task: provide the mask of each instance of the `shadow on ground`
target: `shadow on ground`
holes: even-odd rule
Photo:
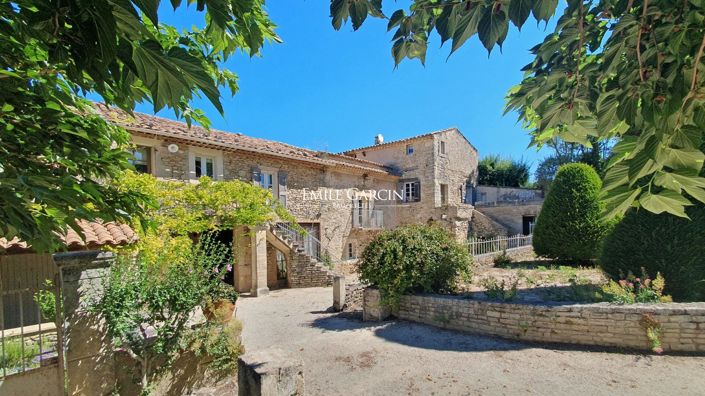
[[[525,349],[531,346],[519,342],[509,341],[497,338],[475,335],[440,329],[431,326],[400,320],[392,320],[380,322],[363,322],[361,310],[354,312],[343,312],[328,316],[317,318],[310,322],[309,326],[327,331],[341,332],[368,329],[376,336],[390,342],[417,348],[437,350],[466,352],[496,350],[496,351]]]
[[[341,332],[369,329],[375,336],[390,342],[411,347],[431,350],[460,352],[513,351],[536,348],[540,348],[561,351],[580,351],[618,353],[634,355],[635,360],[650,359],[649,355],[644,355],[641,351],[580,345],[545,343],[512,340],[491,336],[467,333],[451,330],[442,329],[428,325],[397,319],[378,322],[362,322],[362,311],[342,312],[323,317],[319,317],[308,323],[308,326],[326,331]]]

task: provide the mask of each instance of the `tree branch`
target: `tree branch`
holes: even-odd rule
[[[640,45],[641,47],[641,38],[643,29],[646,22],[647,13],[648,5],[648,0],[644,0],[642,7],[643,7],[642,12],[642,19],[639,28],[637,36],[636,49],[639,72],[640,79],[642,83],[645,82],[645,72],[642,61],[641,52]]]
[[[698,67],[703,55],[705,48],[705,36],[704,34],[701,44],[694,60],[694,69],[690,87],[690,93],[694,92],[696,88],[698,77]]]
[[[583,9],[584,5],[581,0],[579,11],[578,29],[579,31],[579,41],[578,54],[576,62],[576,68],[575,79],[576,83],[575,88],[573,93],[573,97],[572,101],[574,102],[576,98],[579,89],[580,79],[580,69],[583,49],[584,47],[584,16]]]

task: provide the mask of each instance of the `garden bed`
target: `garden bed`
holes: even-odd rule
[[[608,280],[599,268],[591,267],[579,267],[569,266],[564,263],[536,257],[533,253],[526,255],[523,261],[499,263],[493,266],[483,266],[476,268],[470,281],[461,283],[459,287],[459,294],[482,300],[497,298],[497,291],[503,288],[507,298],[498,298],[527,302],[569,301],[582,302],[590,302],[594,300],[591,290],[598,289],[606,284]]]
[[[671,352],[705,353],[705,303],[634,304],[630,305],[620,305],[605,303],[589,304],[504,302],[475,300],[460,296],[420,295],[406,295],[401,297],[393,315],[399,318],[447,329],[530,341],[573,344]],[[365,290],[363,313],[365,318],[375,320],[384,319],[388,314],[381,303],[378,290],[369,288]]]

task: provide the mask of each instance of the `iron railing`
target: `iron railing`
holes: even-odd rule
[[[295,243],[303,248],[305,253],[313,258],[317,261],[327,263],[332,259],[330,255],[320,247],[322,242],[308,232],[303,231],[299,228],[294,227],[288,223],[276,223],[274,226],[276,232],[293,243]]]
[[[355,206],[353,209],[352,220],[353,218],[353,227],[357,228],[374,229],[379,229],[384,228],[384,218],[382,210],[372,210],[368,208],[364,207]]]
[[[0,291],[0,379],[12,374],[20,373],[49,364],[56,363],[57,351],[57,330],[54,322],[55,318],[45,318],[35,300],[35,296],[39,289],[29,288],[6,290]],[[57,293],[56,289],[47,291]]]
[[[503,236],[491,238],[469,238],[468,243],[469,252],[474,256],[478,256],[486,254],[496,253],[504,251],[532,245],[532,235],[514,235],[516,236],[503,237]]]

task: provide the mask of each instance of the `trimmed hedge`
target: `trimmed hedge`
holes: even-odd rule
[[[655,276],[659,271],[666,280],[665,294],[670,294],[676,301],[705,301],[705,205],[700,204],[685,210],[691,220],[667,214],[654,214],[645,210],[631,209],[605,240],[600,261],[600,267],[615,280],[631,271],[634,275],[641,276],[643,267],[649,276]]]
[[[446,231],[436,226],[410,225],[381,233],[371,241],[363,251],[359,265],[360,280],[379,288],[387,305],[395,305],[400,295],[417,292],[438,293],[454,292],[458,276],[470,276],[472,260],[467,248],[459,243]]]
[[[576,263],[589,261],[598,257],[600,244],[609,227],[601,219],[603,206],[599,199],[599,194],[602,183],[596,171],[590,165],[578,163],[571,163],[560,167],[551,185],[536,223],[533,234],[533,246],[537,255]]]

